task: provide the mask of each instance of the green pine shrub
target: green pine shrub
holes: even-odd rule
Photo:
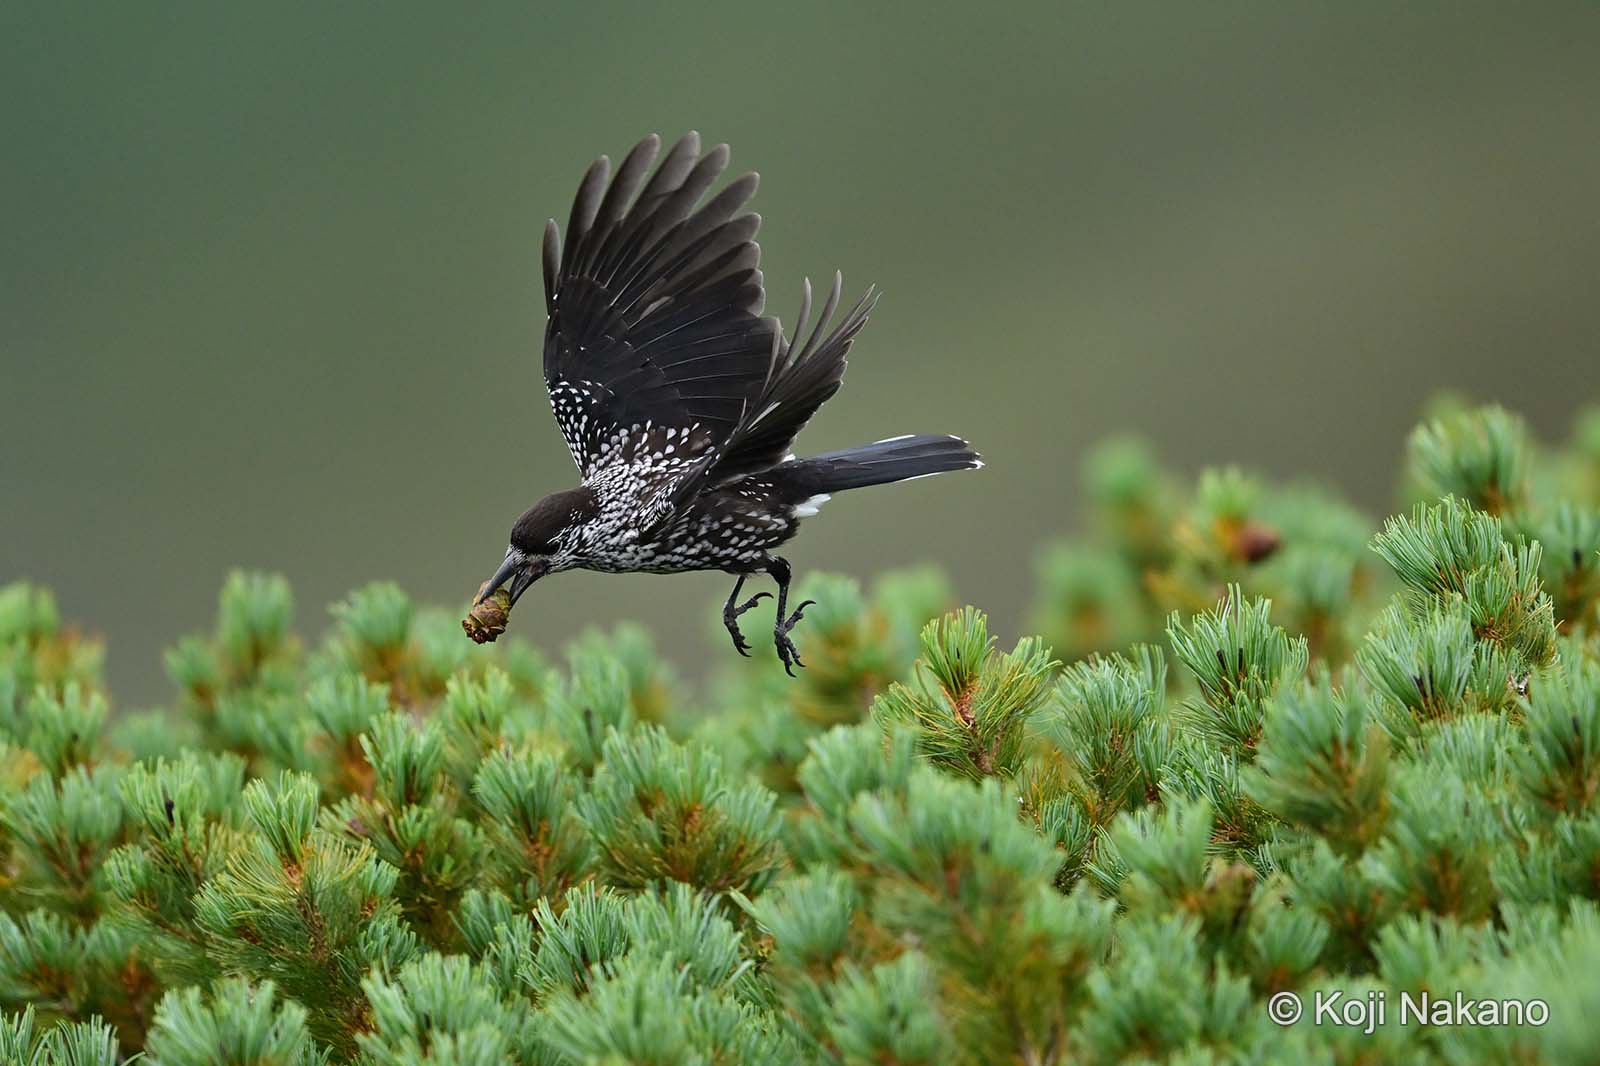
[[[50,592],[21,582],[0,590],[0,1064],[336,1064],[833,1064],[1234,1062],[1567,1064],[1600,1058],[1600,410],[1584,415],[1567,446],[1541,445],[1512,413],[1448,404],[1409,438],[1398,515],[1378,524],[1319,487],[1277,483],[1233,466],[1179,478],[1136,441],[1109,442],[1085,459],[1086,536],[1043,546],[1025,635],[1007,650],[935,569],[903,570],[871,584],[813,574],[796,595],[815,600],[801,633],[808,668],[791,681],[773,660],[729,661],[699,690],[682,682],[635,626],[582,634],[554,655],[514,639],[471,645],[447,612],[418,609],[396,585],[372,584],[335,605],[327,637],[302,639],[288,583],[271,575],[231,574],[208,632],[183,638],[165,657],[176,692],[165,710],[119,715],[102,681],[99,644],[64,621]],[[1547,1020],[1498,1026],[1400,1024],[1401,995],[1543,1001]],[[1317,993],[1388,1003],[1386,1026],[1312,1024]],[[1266,1005],[1285,993],[1303,997],[1307,1015],[1281,1026]]]

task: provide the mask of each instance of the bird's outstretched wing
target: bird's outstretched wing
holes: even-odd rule
[[[840,302],[843,278],[837,274],[811,336],[804,338],[812,306],[812,292],[809,280],[805,282],[802,304],[792,334],[779,342],[778,356],[765,386],[708,471],[707,479],[716,484],[774,467],[790,454],[795,438],[821,405],[840,388],[846,366],[846,358],[855,338],[865,325],[878,297],[875,289],[869,289],[835,326],[829,329]]]
[[[612,176],[605,156],[591,166],[581,184],[568,223],[565,247],[554,219],[547,225],[542,252],[548,320],[544,350],[544,373],[556,419],[581,474],[587,479],[606,467],[622,463],[679,475],[663,479],[671,496],[682,494],[670,484],[684,477],[703,477],[767,384],[782,336],[776,322],[761,315],[764,297],[756,235],[760,216],[738,213],[756,190],[756,174],[739,177],[701,207],[700,202],[729,162],[726,145],[701,154],[698,135],[691,133],[671,147],[651,174],[661,143],[654,135],[634,147]]]

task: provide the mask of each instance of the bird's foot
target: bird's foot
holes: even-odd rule
[[[788,634],[801,618],[805,608],[814,604],[814,600],[807,600],[800,603],[787,620],[780,619],[774,630],[774,638],[778,656],[789,676],[794,677],[793,666],[805,666],[799,655],[798,651]]]
[[[753,596],[736,608],[731,600],[724,606],[723,621],[737,651],[748,658],[750,646],[744,638],[737,623],[737,618],[765,598],[769,598],[772,593],[762,592]]]

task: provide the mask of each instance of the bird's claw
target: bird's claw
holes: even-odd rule
[[[788,634],[802,617],[805,608],[814,604],[814,600],[801,601],[787,620],[780,620],[775,629],[774,638],[778,656],[789,676],[794,678],[793,666],[805,667],[798,650]]]
[[[795,677],[793,666],[805,667],[805,665],[799,656],[797,648],[788,636],[780,633],[776,637],[775,641],[779,658],[782,663],[787,674],[791,677]]]
[[[763,592],[753,596],[742,604],[736,607],[730,602],[724,609],[723,618],[724,624],[733,642],[735,648],[742,656],[749,657],[750,646],[745,639],[737,623],[738,616],[749,610],[764,598],[770,597],[771,593]]]

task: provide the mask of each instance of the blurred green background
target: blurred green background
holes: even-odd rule
[[[1235,460],[1274,474],[1316,473],[1375,512],[1389,505],[1401,442],[1426,396],[1443,386],[1517,407],[1548,438],[1595,392],[1600,165],[1600,9],[1592,4],[1294,4],[786,5],[34,4],[0,6],[0,583],[22,575],[55,586],[64,609],[108,638],[111,686],[125,705],[166,699],[159,650],[210,618],[223,573],[235,564],[284,572],[295,582],[302,627],[319,632],[326,604],[367,580],[392,577],[423,601],[462,602],[499,561],[511,521],[537,495],[575,480],[537,375],[542,316],[537,243],[545,217],[565,214],[582,168],[653,130],[732,143],[736,167],[758,169],[769,308],[791,318],[802,278],[842,269],[851,294],[876,281],[887,293],[854,356],[846,388],[813,423],[802,450],[821,450],[916,430],[963,432],[986,452],[987,470],[839,498],[788,553],[797,566],[860,573],[936,559],[1009,638],[1029,594],[1034,547],[1072,521],[1079,454],[1112,430],[1147,434],[1180,469]],[[517,609],[513,629],[550,643],[584,626],[637,618],[684,668],[732,650],[707,640],[724,576],[620,577],[575,573],[538,585]]]

